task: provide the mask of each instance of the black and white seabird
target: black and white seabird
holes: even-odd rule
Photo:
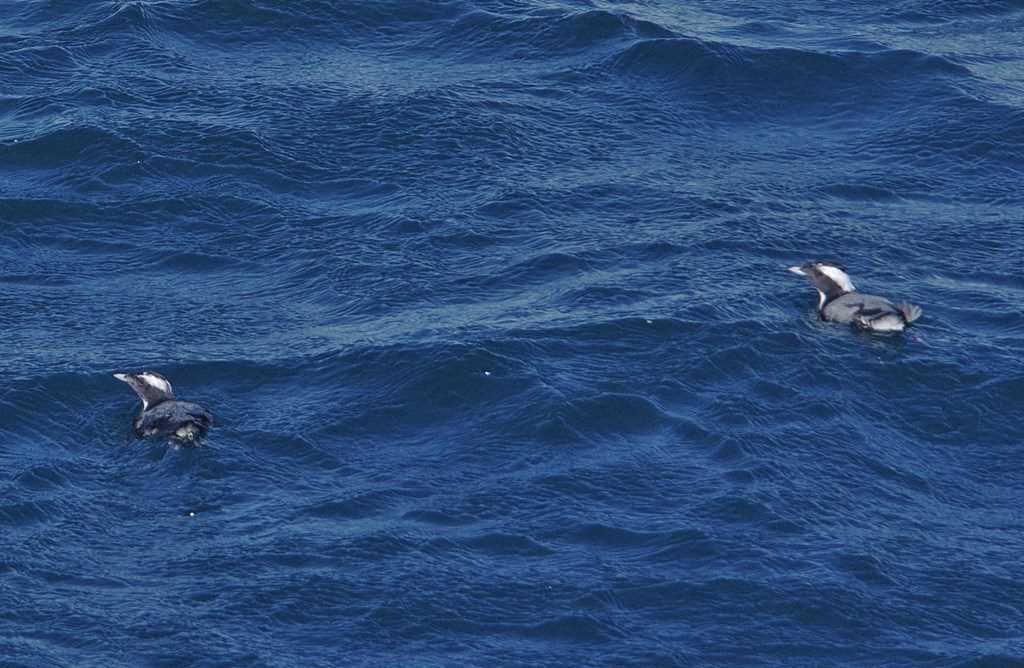
[[[808,278],[813,283],[819,294],[819,312],[823,320],[844,323],[851,323],[859,327],[876,331],[902,331],[922,315],[922,309],[918,306],[910,304],[895,305],[883,297],[857,292],[844,268],[834,263],[822,261],[812,261],[799,266],[790,267],[789,271]]]
[[[130,385],[142,401],[142,410],[133,422],[134,432],[138,437],[167,436],[190,441],[205,434],[213,422],[213,417],[209,410],[198,404],[176,400],[170,382],[159,373],[147,371],[136,373],[116,373],[112,376]]]

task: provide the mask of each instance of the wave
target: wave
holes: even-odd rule
[[[13,528],[22,527],[33,524],[46,522],[58,514],[59,504],[51,501],[24,501],[26,502],[3,503],[0,507],[0,526],[4,526],[9,531]]]
[[[363,3],[330,3],[317,0],[298,0],[284,4],[269,4],[251,0],[191,0],[187,2],[162,4],[152,15],[161,29],[175,32],[190,40],[201,40],[210,46],[248,44],[305,38],[325,39],[337,43],[340,34],[342,43],[350,39],[365,40],[373,36],[384,41],[396,34],[417,34],[425,26],[449,21],[466,11],[466,2],[414,0],[406,2],[379,1]]]
[[[694,556],[711,556],[719,552],[714,538],[704,531],[697,529],[677,529],[661,531],[635,530],[601,524],[585,523],[574,527],[564,538],[583,545],[590,545],[619,550],[637,550],[658,552],[670,548],[681,553],[686,552]]]
[[[48,45],[44,46],[28,46],[0,51],[0,73],[11,87],[18,85],[21,77],[33,80],[50,81],[62,78],[72,73],[78,66],[78,61],[70,49],[61,45]]]
[[[692,37],[679,38],[643,40],[615,55],[606,65],[616,74],[640,77],[668,77],[687,86],[702,85],[724,91],[735,89],[774,90],[780,95],[820,95],[831,91],[844,92],[852,85],[876,87],[900,80],[914,80],[924,77],[965,77],[971,74],[969,69],[944,57],[910,50],[888,50],[880,52],[845,52],[827,53],[789,48],[756,48],[704,40]]]
[[[674,34],[658,24],[623,13],[595,9],[568,13],[563,10],[538,10],[523,17],[504,10],[508,8],[484,8],[462,0],[439,2],[417,0],[410,2],[325,3],[314,0],[299,0],[283,5],[269,5],[251,0],[195,0],[188,2],[118,10],[111,16],[93,20],[91,30],[134,29],[158,30],[215,48],[228,44],[291,40],[301,37],[335,45],[373,40],[378,49],[387,52],[414,50],[470,59],[492,57],[499,52],[515,57],[545,58],[555,53],[577,53],[605,43],[637,38],[668,37]]]
[[[380,515],[387,512],[404,497],[400,490],[376,490],[355,495],[343,500],[331,500],[320,502],[299,511],[299,515],[331,520],[341,521],[366,518]]]
[[[583,52],[603,44],[643,38],[671,37],[674,33],[654,23],[627,15],[601,10],[590,10],[566,15],[552,12],[519,18],[508,17],[489,12],[477,10],[463,15],[443,34],[432,37],[433,46],[458,52],[474,59],[493,56],[495,51],[502,51],[511,57],[544,59],[559,55]]]
[[[503,533],[481,533],[458,541],[459,547],[493,555],[529,557],[546,557],[557,553],[557,551],[527,536]]]
[[[823,193],[837,198],[855,201],[874,201],[878,202],[893,201],[900,199],[900,195],[891,189],[867,184],[834,184],[820,188]]]
[[[1024,3],[1019,0],[982,0],[977,2],[963,3],[947,0],[932,2],[925,0],[915,0],[882,9],[880,20],[914,23],[932,23],[937,24],[974,18],[999,18],[1024,11]]]
[[[0,166],[12,168],[52,168],[63,167],[70,163],[93,160],[105,162],[135,162],[145,155],[136,142],[111,129],[87,125],[63,127],[47,131],[25,140],[0,144]]]

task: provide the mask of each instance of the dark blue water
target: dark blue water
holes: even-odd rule
[[[27,0],[0,4],[0,664],[14,666],[1024,666],[1024,190],[1024,2],[672,2],[655,0],[87,1]],[[922,305],[925,317],[903,336],[869,336],[816,319],[814,290],[784,268],[819,256],[843,261],[859,288]],[[149,368],[169,376],[181,398],[210,405],[220,422],[200,448],[134,440],[129,427],[138,402],[111,372]]]

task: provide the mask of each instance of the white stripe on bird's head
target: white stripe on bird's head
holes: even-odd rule
[[[831,279],[843,290],[847,292],[854,292],[855,288],[847,274],[842,270],[834,265],[822,264],[817,265],[818,270]]]
[[[145,372],[138,375],[139,380],[159,391],[168,394],[172,394],[172,389],[170,383],[164,378],[149,372]]]

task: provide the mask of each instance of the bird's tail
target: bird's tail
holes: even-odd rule
[[[923,312],[919,306],[911,304],[899,304],[898,308],[906,324],[908,325],[920,318]]]

